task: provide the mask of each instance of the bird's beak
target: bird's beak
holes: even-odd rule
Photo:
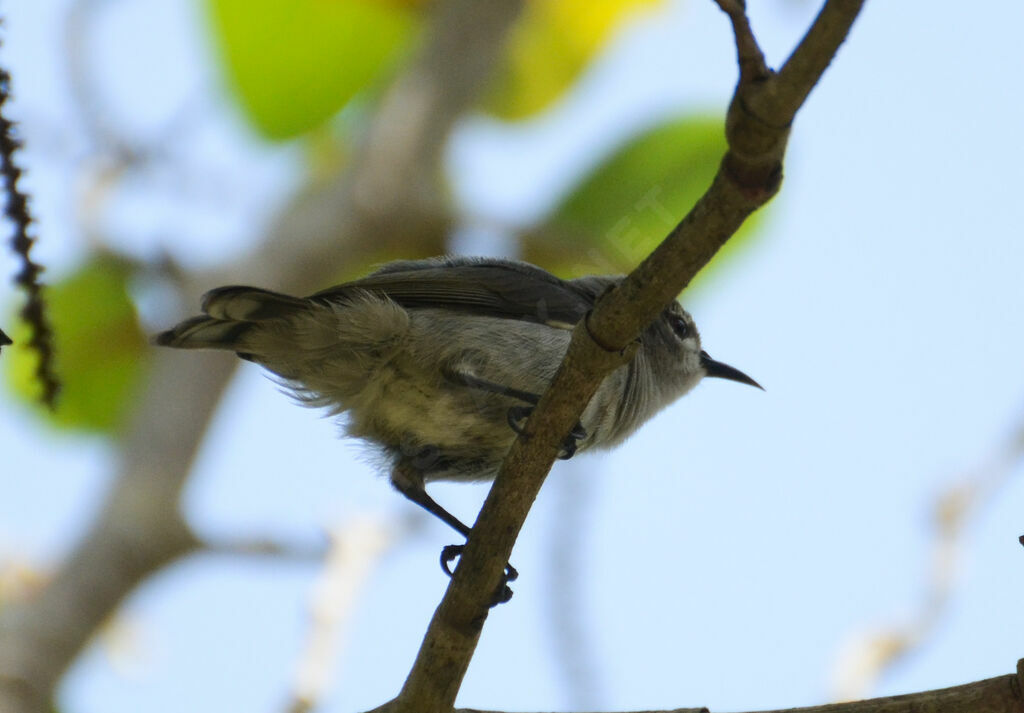
[[[765,390],[756,381],[739,370],[726,364],[714,360],[705,351],[701,351],[701,363],[706,372],[706,376],[727,379],[753,386],[762,390]]]

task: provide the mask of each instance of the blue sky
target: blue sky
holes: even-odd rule
[[[842,652],[866,633],[911,622],[929,588],[935,498],[994,459],[1024,420],[1024,251],[1019,224],[1022,96],[1016,30],[1024,20],[1024,5],[1008,0],[984,4],[869,1],[850,39],[795,123],[783,185],[758,240],[685,305],[695,316],[708,352],[756,377],[766,393],[721,381],[704,383],[611,454],[583,456],[555,467],[520,538],[513,561],[521,572],[514,600],[491,614],[459,699],[461,705],[508,710],[570,709],[580,703],[565,683],[554,639],[582,621],[583,672],[591,705],[610,710],[705,705],[718,710],[760,709],[827,702]],[[371,709],[398,691],[445,585],[435,556],[452,539],[442,526],[420,519],[360,457],[359,446],[336,439],[337,425],[290,403],[256,367],[245,365],[230,388],[203,447],[186,496],[186,513],[199,530],[212,535],[272,535],[316,544],[326,526],[368,513],[401,530],[412,516],[416,525],[376,566],[354,612],[322,711]],[[319,571],[315,565],[203,556],[180,563],[148,581],[129,600],[115,627],[120,645],[94,645],[76,665],[61,691],[68,713],[282,711],[306,628],[307,598]],[[146,255],[165,248],[190,265],[214,264],[242,248],[284,196],[298,159],[293,151],[259,145],[224,101],[203,93],[216,85],[197,7],[168,0],[109,4],[101,16],[93,58],[127,124],[150,135],[189,100],[204,107],[205,124],[187,154],[214,196],[154,198],[160,178],[119,196],[107,224],[124,248]],[[728,24],[711,3],[693,0],[624,31],[569,98],[542,120],[514,128],[476,117],[460,128],[448,149],[457,193],[474,214],[509,223],[535,217],[619,139],[666,113],[696,109],[722,112],[736,77]],[[1023,640],[1024,486],[1018,461],[962,533],[950,605],[929,637],[870,691],[878,695],[940,687],[1012,671]],[[10,7],[1,57],[12,67],[42,239],[37,254],[59,275],[84,248],[71,208],[76,174],[90,166],[71,118],[60,66],[60,1],[44,0]],[[86,525],[102,495],[117,455],[99,441],[51,434],[17,405],[0,402],[0,449],[15,466],[0,474],[0,555],[50,567]],[[779,64],[817,9],[809,3],[751,0],[751,20],[772,64]],[[431,492],[458,515],[471,520],[485,495],[484,486],[439,485]],[[482,252],[508,249],[501,237],[467,230],[458,246]]]

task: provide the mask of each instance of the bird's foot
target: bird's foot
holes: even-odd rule
[[[579,443],[587,437],[587,433],[580,422],[577,422],[565,439],[557,456],[558,459],[565,460],[572,458],[578,449]],[[533,411],[533,406],[515,406],[508,409],[507,417],[509,425],[516,433],[522,435],[526,420]]]
[[[518,571],[508,562],[505,567],[503,579],[488,606],[493,607],[509,601],[514,593],[507,584],[518,579]],[[450,578],[454,573],[451,567],[451,563],[460,556],[465,549],[465,545],[448,545],[441,550],[440,561],[442,568]]]

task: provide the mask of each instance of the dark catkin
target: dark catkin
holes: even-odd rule
[[[39,276],[43,268],[31,259],[30,252],[34,239],[28,234],[33,221],[29,211],[28,198],[18,185],[23,172],[15,161],[15,154],[22,144],[15,136],[15,126],[6,116],[4,110],[10,94],[11,78],[5,67],[0,66],[0,175],[3,181],[6,198],[5,213],[15,229],[11,244],[14,253],[20,258],[21,268],[15,278],[15,283],[26,293],[26,302],[20,314],[32,331],[27,345],[36,351],[39,357],[36,372],[36,376],[42,387],[41,399],[49,408],[54,408],[60,384],[54,370],[53,330],[48,321]]]

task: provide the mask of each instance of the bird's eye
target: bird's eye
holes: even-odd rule
[[[674,314],[669,314],[669,324],[680,340],[684,340],[691,335],[691,331],[690,326],[684,318],[680,315]]]

